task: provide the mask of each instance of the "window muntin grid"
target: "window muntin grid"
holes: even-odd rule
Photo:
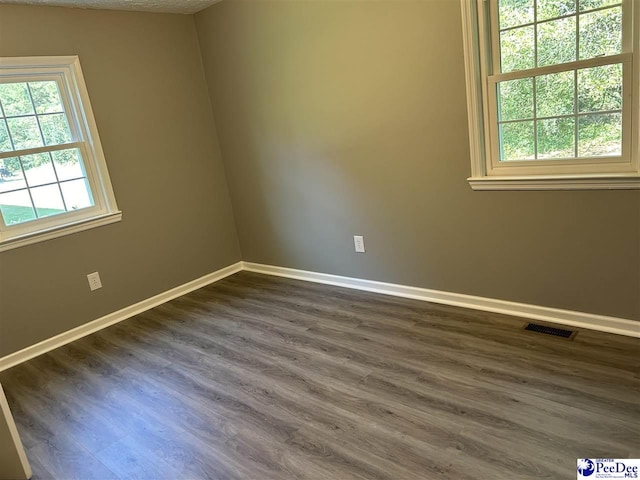
[[[508,162],[525,160],[529,163],[540,161],[579,161],[597,158],[606,161],[623,156],[623,130],[624,126],[623,83],[630,81],[630,72],[624,72],[630,67],[623,53],[623,2],[614,0],[496,0],[493,21],[493,67],[498,73],[489,77],[492,99],[492,117],[496,125],[491,156],[495,165]],[[607,71],[615,71],[613,76],[603,77],[608,95],[619,100],[618,104],[600,108],[584,108],[589,99],[588,76],[585,72]],[[563,45],[564,51],[553,57],[540,39],[547,35],[558,45]],[[555,89],[545,88],[553,76],[565,78]],[[545,108],[550,99],[552,105],[564,103],[567,108],[555,112]],[[513,50],[513,55],[504,55],[505,50],[514,49],[515,42],[526,47]],[[592,42],[593,32],[597,32],[602,42]],[[521,103],[520,112],[514,112],[513,106]],[[555,98],[550,98],[549,91],[555,92]]]
[[[4,82],[0,84],[0,210],[5,227],[95,206],[84,163],[81,145],[73,137],[70,119],[66,110],[58,81],[54,80]]]

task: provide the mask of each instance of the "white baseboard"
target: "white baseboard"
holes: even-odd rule
[[[640,322],[626,319],[514,302],[449,292],[335,275],[247,262],[239,262],[122,309],[1,358],[0,359],[0,372],[52,350],[119,322],[243,270],[259,273],[296,279],[407,298],[498,313],[557,324],[640,338]]]
[[[242,262],[242,269],[254,272],[350,288],[360,290],[456,306],[497,313],[569,326],[588,329],[634,337],[640,337],[640,322],[632,320],[561,309],[507,301],[489,298],[374,281],[328,274],[246,262]]]
[[[181,296],[229,276],[242,270],[241,261],[164,292],[82,325],[8,355],[0,359],[0,372],[47,352],[98,331]]]

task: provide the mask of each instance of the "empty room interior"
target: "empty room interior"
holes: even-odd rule
[[[640,461],[640,3],[627,0],[0,0],[0,479],[390,479],[495,479],[638,478]]]

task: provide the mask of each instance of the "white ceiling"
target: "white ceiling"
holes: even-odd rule
[[[99,9],[144,11],[155,12],[173,13],[192,14],[222,0],[0,0],[0,3],[11,4],[41,5]]]

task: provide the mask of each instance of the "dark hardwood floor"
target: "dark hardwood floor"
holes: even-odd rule
[[[505,316],[242,272],[23,364],[0,375],[37,479],[335,479],[575,479],[577,457],[640,457],[640,340],[582,330],[571,341],[523,331],[524,320]]]

